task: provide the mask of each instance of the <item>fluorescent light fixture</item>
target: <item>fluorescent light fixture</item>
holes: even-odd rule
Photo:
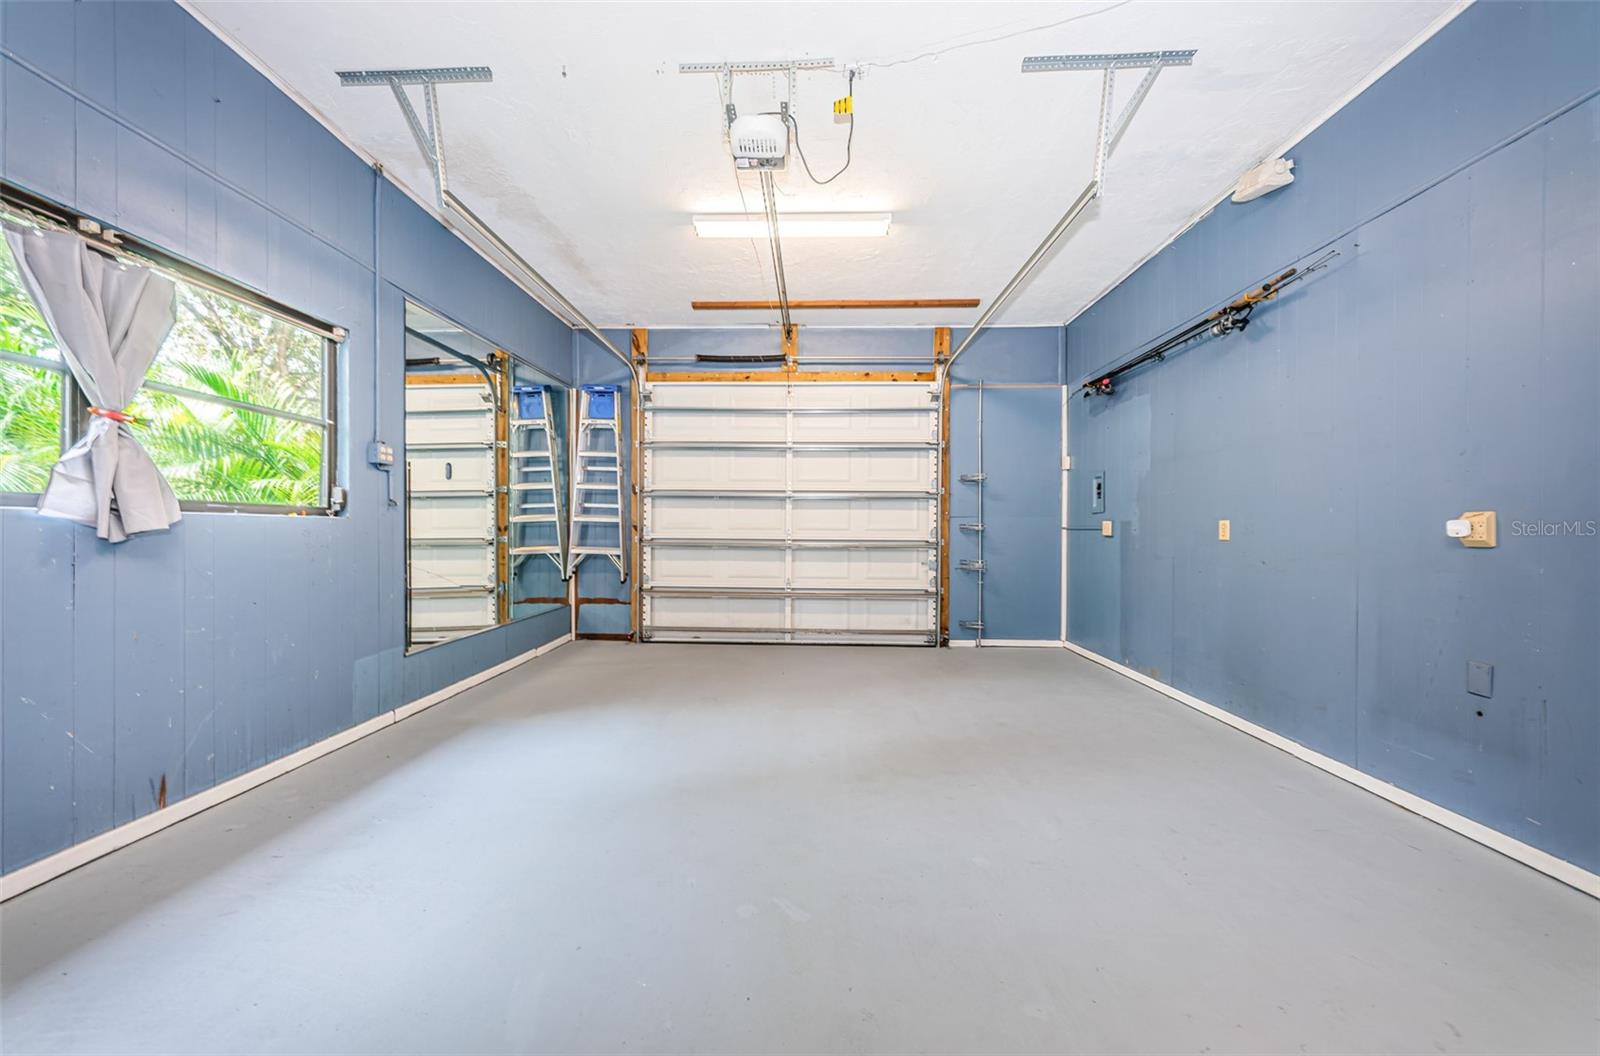
[[[887,235],[892,217],[889,213],[794,213],[779,215],[779,235],[784,238],[839,238],[882,237]],[[704,238],[765,238],[767,234],[766,220],[762,214],[707,214],[693,216],[692,220],[697,236]]]

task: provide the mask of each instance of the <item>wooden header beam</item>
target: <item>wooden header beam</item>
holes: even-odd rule
[[[935,298],[931,299],[867,299],[791,300],[787,304],[791,310],[847,309],[915,309],[938,308],[976,308],[980,302],[978,298]],[[691,301],[692,310],[777,310],[780,304],[774,300]]]

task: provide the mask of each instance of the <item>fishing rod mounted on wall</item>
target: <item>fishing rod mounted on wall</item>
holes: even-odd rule
[[[1304,268],[1292,267],[1174,334],[1161,340],[1151,347],[1104,374],[1084,383],[1080,389],[1084,397],[1113,395],[1117,378],[1149,362],[1163,360],[1167,354],[1190,341],[1206,336],[1221,337],[1246,329],[1257,306],[1276,298],[1282,290],[1326,267],[1338,250],[1330,250]]]

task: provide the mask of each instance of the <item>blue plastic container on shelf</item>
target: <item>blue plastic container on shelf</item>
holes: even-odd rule
[[[513,393],[517,402],[517,416],[519,420],[525,421],[542,419],[544,415],[544,386],[537,384],[519,384],[513,386]]]
[[[611,419],[615,417],[616,386],[606,385],[585,385],[581,388],[589,395],[589,418],[594,419]]]

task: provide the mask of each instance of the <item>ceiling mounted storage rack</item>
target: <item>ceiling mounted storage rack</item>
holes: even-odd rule
[[[958,359],[1094,200],[1103,194],[1106,162],[1163,68],[1192,65],[1196,49],[1108,53],[1045,55],[1025,58],[1020,66],[1022,73],[1102,71],[1102,85],[1092,175],[1086,186],[1028,259],[983,312],[951,355],[941,363],[936,385],[941,385]],[[1146,72],[1119,113],[1113,117],[1115,74],[1121,69],[1142,69]]]
[[[427,163],[434,186],[435,201],[442,218],[478,251],[501,266],[529,293],[573,327],[586,331],[605,349],[624,364],[637,390],[638,372],[630,357],[618,349],[588,317],[450,190],[439,89],[441,85],[492,83],[492,68],[482,65],[338,71],[342,87],[388,87],[392,91],[418,148]],[[423,113],[419,115],[407,88],[421,88]]]

